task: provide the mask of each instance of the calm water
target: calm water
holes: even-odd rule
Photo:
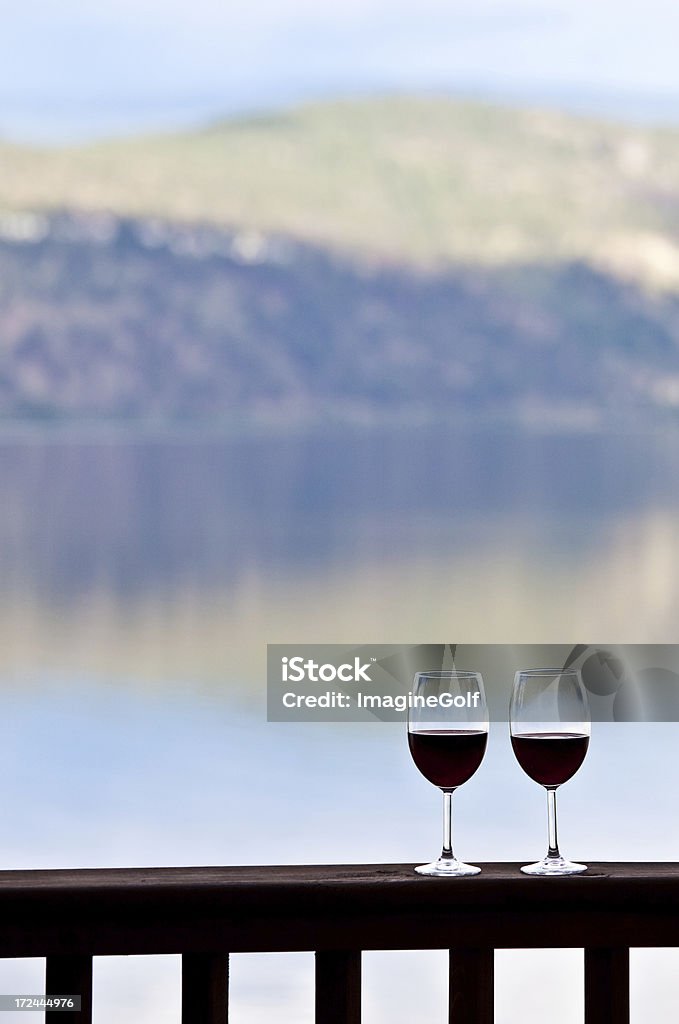
[[[414,433],[391,436],[353,434],[326,437],[221,441],[6,442],[0,447],[0,667],[7,677],[60,672],[142,680],[249,683],[259,678],[265,641],[374,641],[561,642],[580,638],[635,642],[672,641],[679,604],[679,439],[439,436]]]
[[[421,860],[435,855],[439,842],[439,796],[413,769],[401,728],[387,725],[275,725],[264,721],[264,646],[267,641],[422,642],[672,642],[679,608],[679,450],[673,439],[352,435],[319,438],[75,442],[16,439],[0,445],[0,677],[4,693],[0,857],[6,867],[35,866]],[[667,793],[679,784],[675,726],[603,727],[595,735],[585,768],[562,793],[562,830],[565,852],[580,859],[679,859],[679,818],[667,814]],[[516,768],[504,730],[495,725],[485,765],[457,798],[458,849],[467,859],[529,859],[544,852],[543,794]],[[557,954],[501,954],[498,968],[499,1024],[550,1020],[555,1024],[580,1021],[581,955],[568,951]],[[403,953],[366,956],[366,1022],[445,1020],[443,957]],[[178,961],[171,957],[97,961],[98,1024],[133,1019],[141,1024],[179,1022]],[[233,973],[234,1021],[312,1021],[311,960],[301,956],[238,957]],[[633,964],[636,1006],[651,998],[656,1022],[676,1020],[679,994],[672,989],[675,954],[643,953]],[[0,991],[39,991],[42,966],[31,961],[0,966]]]

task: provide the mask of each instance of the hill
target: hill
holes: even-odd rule
[[[10,419],[77,420],[99,418],[148,423],[183,422],[237,426],[338,421],[353,423],[494,420],[568,427],[628,426],[671,414],[679,407],[679,295],[651,296],[581,263],[449,270],[424,274],[404,267],[371,267],[277,235],[259,239],[248,232],[88,215],[65,214],[22,219],[24,239],[0,242],[0,416]]]
[[[495,265],[577,260],[657,287],[679,288],[679,131],[617,124],[541,110],[515,110],[443,98],[395,97],[311,105],[285,113],[217,124],[192,133],[148,137],[62,149],[0,147],[0,209],[71,209],[253,228],[377,260],[426,266],[455,263]]]
[[[396,98],[305,107],[287,114],[216,125],[190,134],[118,141],[62,150],[0,147],[0,418],[244,425],[320,421],[414,423],[431,420],[520,422],[579,428],[667,421],[679,412],[679,133],[667,130],[634,128],[541,111],[515,111],[441,99]]]

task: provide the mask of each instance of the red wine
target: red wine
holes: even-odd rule
[[[586,755],[590,739],[586,734],[561,732],[543,732],[512,735],[511,740],[515,755],[523,770],[535,781],[545,786],[558,786],[569,780],[579,769]]]
[[[420,772],[432,783],[442,789],[453,789],[463,784],[475,773],[484,757],[487,743],[487,732],[479,730],[423,730],[409,732],[409,744],[412,757]]]

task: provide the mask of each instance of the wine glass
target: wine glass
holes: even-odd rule
[[[527,775],[546,789],[548,801],[548,852],[542,861],[520,868],[522,872],[531,875],[566,875],[584,872],[587,866],[564,859],[559,852],[557,834],[556,790],[579,770],[587,752],[591,730],[589,705],[580,670],[548,668],[516,672],[510,707],[510,729],[512,746],[517,760]]]
[[[452,849],[452,793],[476,772],[485,754],[489,726],[487,705],[481,674],[469,671],[441,670],[417,673],[409,700],[408,737],[411,755],[420,772],[443,792],[444,804],[443,848],[439,860],[415,868],[416,872],[426,875],[453,877],[477,874],[480,868],[462,863],[454,855]]]

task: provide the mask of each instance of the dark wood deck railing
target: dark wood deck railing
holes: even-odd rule
[[[485,864],[480,876],[451,880],[415,876],[411,865],[377,865],[21,871],[0,873],[0,957],[46,957],[46,994],[81,994],[81,1012],[47,1012],[49,1024],[90,1024],[92,1009],[92,957],[119,954],[182,953],[182,1024],[226,1024],[228,1013],[228,955],[241,952],[306,950],[316,952],[316,1024],[356,1024],[360,1020],[361,950],[450,949],[450,1021],[456,1024],[490,1024],[493,1018],[493,951],[498,948],[583,947],[585,972],[584,1001],[587,1024],[622,1024],[629,1020],[629,947],[679,946],[679,864],[598,864],[579,877],[545,879],[524,877],[513,864]]]

